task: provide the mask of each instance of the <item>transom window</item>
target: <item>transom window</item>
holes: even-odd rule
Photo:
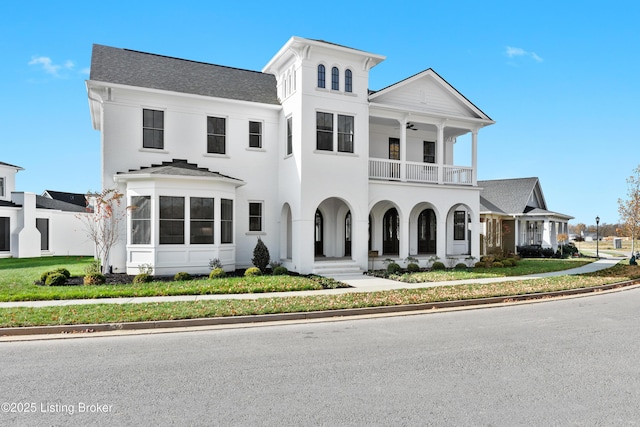
[[[331,81],[332,79],[332,85],[331,89],[334,90],[339,90],[339,71],[337,67],[333,67],[332,70]]]
[[[214,244],[214,198],[190,197],[190,244]]]
[[[325,88],[326,86],[326,73],[325,66],[321,64],[319,64],[317,70],[317,75],[318,79],[317,86],[319,88]]]
[[[263,231],[262,220],[263,211],[262,206],[262,202],[249,202],[249,231]]]
[[[164,149],[164,111],[147,109],[143,109],[143,148],[160,149]]]
[[[151,240],[151,206],[150,196],[133,196],[131,199],[132,210],[131,208],[131,244],[150,244]]]
[[[159,221],[159,244],[184,244],[185,214],[185,202],[184,197],[160,196],[159,199],[160,210]]]
[[[249,121],[249,147],[254,148],[262,148],[262,123],[254,121]]]
[[[348,69],[346,70],[345,71],[345,92],[351,93],[353,89],[352,84],[352,71]]]
[[[321,112],[316,112],[317,120],[317,149],[320,150],[333,151],[333,114]]]
[[[207,117],[207,153],[220,154],[225,154],[226,130],[226,119],[218,117]]]
[[[354,131],[354,116],[338,115],[338,152],[346,152],[353,153]]]

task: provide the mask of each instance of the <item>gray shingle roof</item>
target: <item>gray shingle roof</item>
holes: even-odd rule
[[[78,193],[60,192],[62,191],[45,190],[43,194],[44,198],[48,195],[50,199],[58,200],[76,205],[84,208],[87,206],[86,195]]]
[[[478,181],[478,186],[482,188],[481,197],[488,201],[495,207],[508,214],[520,214],[524,213],[532,193],[535,187],[538,182],[538,178],[533,177],[531,178],[523,178],[496,180]]]
[[[51,199],[47,197],[36,195],[36,207],[46,209],[59,210],[67,212],[87,212],[86,207],[76,205],[76,204],[69,203],[59,200]]]
[[[213,172],[206,168],[200,167],[196,164],[188,163],[187,160],[179,159],[173,159],[172,161],[159,164],[152,165],[148,167],[141,167],[140,169],[130,170],[127,172],[121,172],[117,175],[136,175],[145,174],[168,175],[178,176],[207,177],[225,178],[242,182],[241,180],[217,172]]]
[[[273,75],[259,72],[187,60],[130,50],[93,44],[90,79],[96,81],[177,92],[207,96],[271,104],[279,104],[276,91],[276,81]]]

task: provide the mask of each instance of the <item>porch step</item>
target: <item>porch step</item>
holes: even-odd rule
[[[357,264],[352,260],[338,260],[332,261],[326,260],[328,261],[316,261],[313,269],[311,273],[322,276],[328,276],[361,275],[364,273]]]

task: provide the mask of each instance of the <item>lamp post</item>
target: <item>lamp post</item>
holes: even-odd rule
[[[599,216],[596,216],[595,221],[596,219],[596,247],[597,259],[599,259],[599,222],[600,220]]]

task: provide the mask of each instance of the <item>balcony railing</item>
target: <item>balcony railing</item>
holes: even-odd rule
[[[369,159],[369,178],[374,179],[428,183],[439,183],[439,167],[443,169],[442,183],[446,184],[473,185],[473,169],[469,167],[452,166],[448,165],[439,166],[435,164],[415,162],[403,162],[395,160],[379,159]],[[404,167],[404,176],[401,172]]]

